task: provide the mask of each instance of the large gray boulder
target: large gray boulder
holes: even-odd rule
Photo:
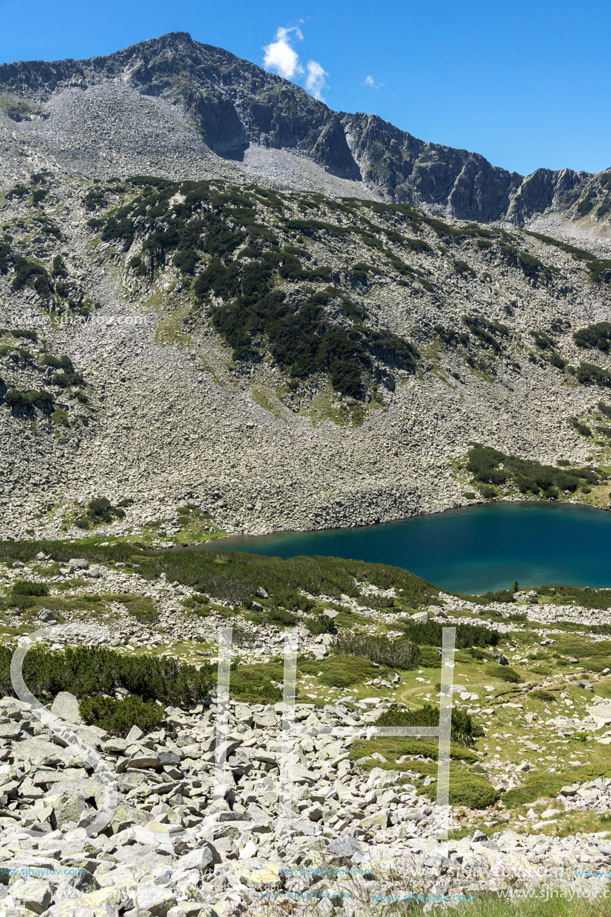
[[[69,692],[65,691],[61,691],[55,698],[51,707],[51,712],[67,722],[79,725],[84,724],[79,709],[79,703],[77,698]]]

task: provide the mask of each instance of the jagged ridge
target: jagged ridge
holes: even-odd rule
[[[298,151],[340,178],[363,182],[391,200],[418,204],[459,218],[486,222],[502,220],[521,225],[534,216],[549,211],[569,215],[573,220],[592,215],[595,221],[606,218],[611,210],[611,175],[608,171],[595,176],[567,169],[556,171],[541,168],[528,177],[493,166],[479,154],[419,140],[374,115],[336,113],[295,85],[225,51],[193,40],[187,33],[178,32],[145,41],[108,56],[79,61],[9,63],[0,66],[0,93],[4,110],[12,122],[49,117],[49,103],[61,93],[84,92],[98,86],[117,98],[127,90],[176,105],[185,113],[208,148],[220,157],[240,160],[251,143],[272,149]],[[79,132],[78,117],[66,130]],[[175,140],[170,132],[164,142],[170,146]],[[170,174],[160,166],[155,174]]]

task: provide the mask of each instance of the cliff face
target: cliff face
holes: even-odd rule
[[[550,209],[567,210],[579,199],[584,189],[594,178],[587,173],[566,170],[555,171],[540,169],[527,177],[493,166],[482,155],[422,141],[375,116],[343,114],[342,121],[351,150],[361,169],[364,180],[387,191],[394,200],[436,206],[458,218],[483,222],[506,220],[520,224],[534,215]]]
[[[61,150],[81,149],[85,128],[78,112],[79,98],[85,96],[90,113],[103,95],[105,107],[95,118],[114,125],[113,148],[118,170],[142,172],[144,152],[149,143],[138,130],[138,121],[156,119],[157,159],[146,162],[146,170],[164,174],[163,162],[174,164],[170,174],[199,170],[188,161],[184,147],[199,143],[218,158],[241,161],[250,145],[301,154],[336,177],[360,183],[364,190],[398,202],[408,202],[461,219],[488,222],[501,220],[521,225],[540,214],[555,213],[576,221],[588,216],[589,224],[607,220],[611,209],[611,175],[607,172],[594,176],[584,172],[539,170],[527,177],[493,166],[482,155],[420,140],[373,115],[336,113],[297,86],[223,50],[193,41],[187,33],[173,33],[132,46],[109,56],[77,61],[11,63],[0,66],[0,115],[13,124],[42,121],[40,131],[35,123],[28,135],[35,148],[38,135],[42,142],[57,123],[61,126]],[[92,163],[104,141],[89,137],[90,151],[78,168],[87,175],[95,172]],[[182,117],[179,131],[173,124]]]

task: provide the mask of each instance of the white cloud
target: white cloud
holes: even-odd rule
[[[318,100],[323,101],[322,91],[326,86],[326,81],[325,79],[328,74],[318,62],[310,60],[307,65],[306,89]]]
[[[303,40],[303,35],[298,27],[287,28],[281,27],[276,30],[275,41],[264,47],[264,65],[266,69],[273,70],[286,79],[291,79],[298,74],[303,74],[304,70],[299,60],[299,56],[292,46],[291,41],[293,37],[291,33],[299,40]]]
[[[304,69],[297,52],[293,46],[294,39],[303,40],[303,34],[298,26],[291,27],[278,27],[275,36],[275,41],[264,47],[264,65],[266,69],[274,71],[286,79],[291,79],[306,74],[305,85],[306,90],[318,100],[323,101],[322,93],[326,86],[326,78],[328,74],[317,61],[310,60]]]
[[[374,79],[371,75],[367,75],[364,81],[364,85],[376,90],[382,87],[384,85],[381,83],[376,83]]]

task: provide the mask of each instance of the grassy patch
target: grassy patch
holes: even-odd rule
[[[328,686],[342,688],[354,685],[383,674],[383,670],[377,668],[368,660],[356,656],[337,654],[321,660],[299,662],[299,672],[317,676],[320,682]]]
[[[432,739],[413,737],[396,737],[390,738],[382,737],[355,741],[351,747],[350,753],[352,759],[357,761],[362,758],[378,754],[382,755],[386,760],[384,764],[375,759],[362,763],[366,770],[375,767],[391,770],[412,770],[417,762],[411,761],[412,757],[424,756],[436,762],[438,758],[438,742]],[[462,761],[468,764],[478,762],[476,753],[461,745],[452,742],[450,752],[451,758],[457,761]],[[407,758],[406,762],[398,760],[402,758]]]

